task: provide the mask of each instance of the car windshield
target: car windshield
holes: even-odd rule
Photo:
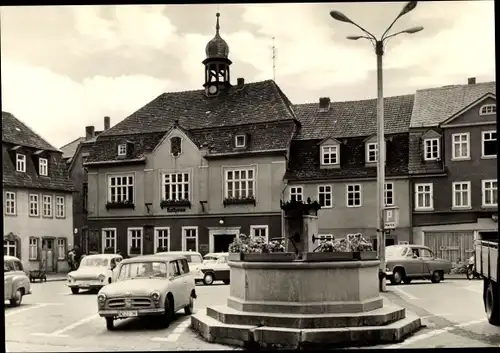
[[[184,255],[187,259],[189,264],[190,263],[202,263],[202,259],[200,255]]]
[[[83,258],[81,262],[80,267],[107,267],[109,263],[109,260],[105,258],[86,256],[88,257]]]
[[[387,258],[393,257],[397,257],[404,256],[407,250],[407,247],[401,246],[389,246],[391,247],[386,247],[386,254],[385,254]]]
[[[117,279],[118,281],[130,279],[143,278],[167,278],[167,268],[166,263],[162,262],[150,261],[146,261],[144,262],[137,262],[124,264],[121,266],[119,274]]]
[[[206,255],[203,259],[205,264],[206,263],[213,263],[217,261],[218,259],[218,257],[214,255]]]

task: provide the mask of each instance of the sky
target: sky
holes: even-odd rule
[[[330,97],[332,101],[369,99],[376,96],[376,58],[372,47],[367,40],[349,41],[346,36],[363,34],[360,30],[351,24],[335,21],[329,15],[330,10],[338,10],[379,38],[404,6],[404,2],[378,3],[354,3],[157,5],[4,7],[0,9],[1,31],[1,58],[2,110],[12,113],[54,146],[60,147],[85,134],[85,126],[94,125],[97,130],[103,130],[103,116],[110,116],[112,126],[164,92],[201,89],[204,79],[205,45],[215,34],[215,13],[220,12],[221,35],[229,44],[233,85],[239,76],[251,82],[274,79],[293,104],[319,101],[319,97]],[[415,9],[398,20],[393,28],[392,33],[412,27],[423,26],[424,30],[412,35],[404,34],[388,40],[384,59],[384,95],[389,96],[414,93],[417,89],[467,83],[467,77],[477,77],[477,82],[494,81],[495,74],[494,1],[454,1],[419,2]],[[276,57],[273,71],[273,36]]]

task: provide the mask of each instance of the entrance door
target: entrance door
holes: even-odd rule
[[[228,252],[229,245],[231,244],[236,236],[237,235],[231,234],[217,234],[215,235],[214,236],[214,252],[218,253],[219,252]]]
[[[57,257],[55,253],[54,239],[43,239],[42,242],[42,259],[45,263],[45,268],[46,272],[55,272],[56,267],[54,262]]]

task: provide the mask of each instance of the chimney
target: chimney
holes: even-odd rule
[[[238,87],[242,87],[243,86],[245,82],[244,78],[237,78],[237,85]]]
[[[476,77],[472,77],[468,78],[468,84],[471,85],[476,84]]]
[[[108,130],[110,127],[110,117],[106,116],[104,118],[104,131]]]
[[[85,136],[85,140],[89,140],[93,138],[95,135],[95,127],[93,126],[86,126],[85,131],[86,132]]]
[[[330,98],[328,97],[323,97],[319,98],[319,107],[320,111],[325,111],[325,112],[329,110],[330,106]]]

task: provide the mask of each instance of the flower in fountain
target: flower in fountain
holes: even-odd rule
[[[322,252],[354,252],[369,251],[373,251],[373,247],[371,243],[363,237],[359,232],[355,234],[348,234],[345,238],[341,239],[329,240],[322,241],[317,251]]]

